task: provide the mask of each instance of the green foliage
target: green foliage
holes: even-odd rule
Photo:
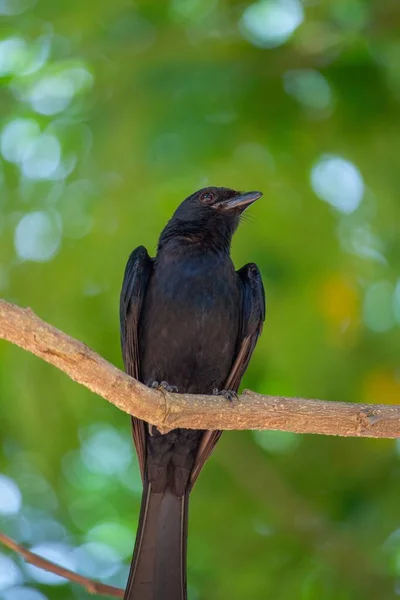
[[[398,2],[266,0],[257,2],[178,0],[167,2],[53,2],[47,0],[0,0],[2,27],[0,38],[0,296],[35,310],[42,318],[89,344],[109,360],[121,366],[118,332],[118,297],[125,262],[132,248],[142,243],[153,253],[159,232],[180,200],[204,184],[263,190],[265,196],[249,213],[234,241],[233,256],[238,267],[251,259],[261,266],[267,294],[267,324],[243,385],[260,392],[337,400],[398,403],[400,395],[400,206],[398,200],[398,166],[400,81],[399,6]],[[245,432],[226,433],[197,484],[192,498],[188,562],[191,600],[297,599],[374,600],[399,594],[400,560],[399,528],[400,446],[394,442]],[[0,528],[21,543],[41,549],[85,575],[122,587],[126,578],[140,502],[140,479],[131,444],[129,418],[47,365],[4,342],[0,348]],[[0,549],[0,599],[11,600],[90,598],[85,591],[28,568],[19,558]]]

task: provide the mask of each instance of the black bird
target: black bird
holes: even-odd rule
[[[265,313],[264,290],[259,270],[255,264],[249,263],[236,272],[230,256],[231,240],[244,210],[263,195],[259,192],[240,193],[228,188],[208,187],[193,194],[181,203],[161,234],[155,258],[150,258],[144,246],[137,247],[128,258],[120,299],[120,318],[122,353],[127,373],[150,386],[183,393],[224,394],[229,400],[237,391],[262,329]],[[186,547],[189,494],[200,471],[221,435],[221,431],[176,429],[162,436],[154,426],[132,417],[134,439],[144,486],[137,536],[124,600],[186,600]]]

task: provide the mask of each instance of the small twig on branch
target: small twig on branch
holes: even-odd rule
[[[94,594],[105,595],[117,598],[123,598],[124,592],[122,589],[96,582],[55,564],[28,550],[14,541],[4,534],[0,532],[0,543],[22,556],[26,561],[35,566],[58,575],[73,582],[77,583],[84,587],[89,593]]]
[[[104,398],[123,411],[156,425],[162,433],[178,427],[197,429],[219,429],[224,430],[265,429],[329,435],[386,438],[400,438],[400,406],[357,404],[262,395],[245,390],[239,399],[228,403],[223,396],[211,396],[167,393],[148,388],[121,371],[94,352],[84,344],[70,337],[41,320],[29,309],[24,309],[0,300],[0,337],[5,339],[29,351],[63,371],[73,379]]]

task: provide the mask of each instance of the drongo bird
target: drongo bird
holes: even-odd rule
[[[228,188],[208,187],[191,195],[181,203],[161,233],[155,258],[151,258],[143,246],[136,248],[130,256],[126,267],[120,299],[120,322],[123,359],[127,373],[149,386],[180,393],[203,394],[223,394],[229,400],[235,395],[261,332],[265,315],[264,291],[259,269],[251,262],[236,272],[230,256],[231,240],[245,209],[263,195],[259,192],[241,193]],[[134,439],[144,486],[136,541],[124,600],[186,600],[186,548],[189,494],[200,471],[221,435],[221,431],[190,430],[181,428],[162,434],[154,426],[132,417]]]

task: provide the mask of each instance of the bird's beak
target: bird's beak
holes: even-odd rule
[[[241,209],[243,210],[260,198],[264,195],[258,191],[253,191],[251,192],[241,193],[231,198],[215,203],[212,207],[226,210],[237,209]]]

